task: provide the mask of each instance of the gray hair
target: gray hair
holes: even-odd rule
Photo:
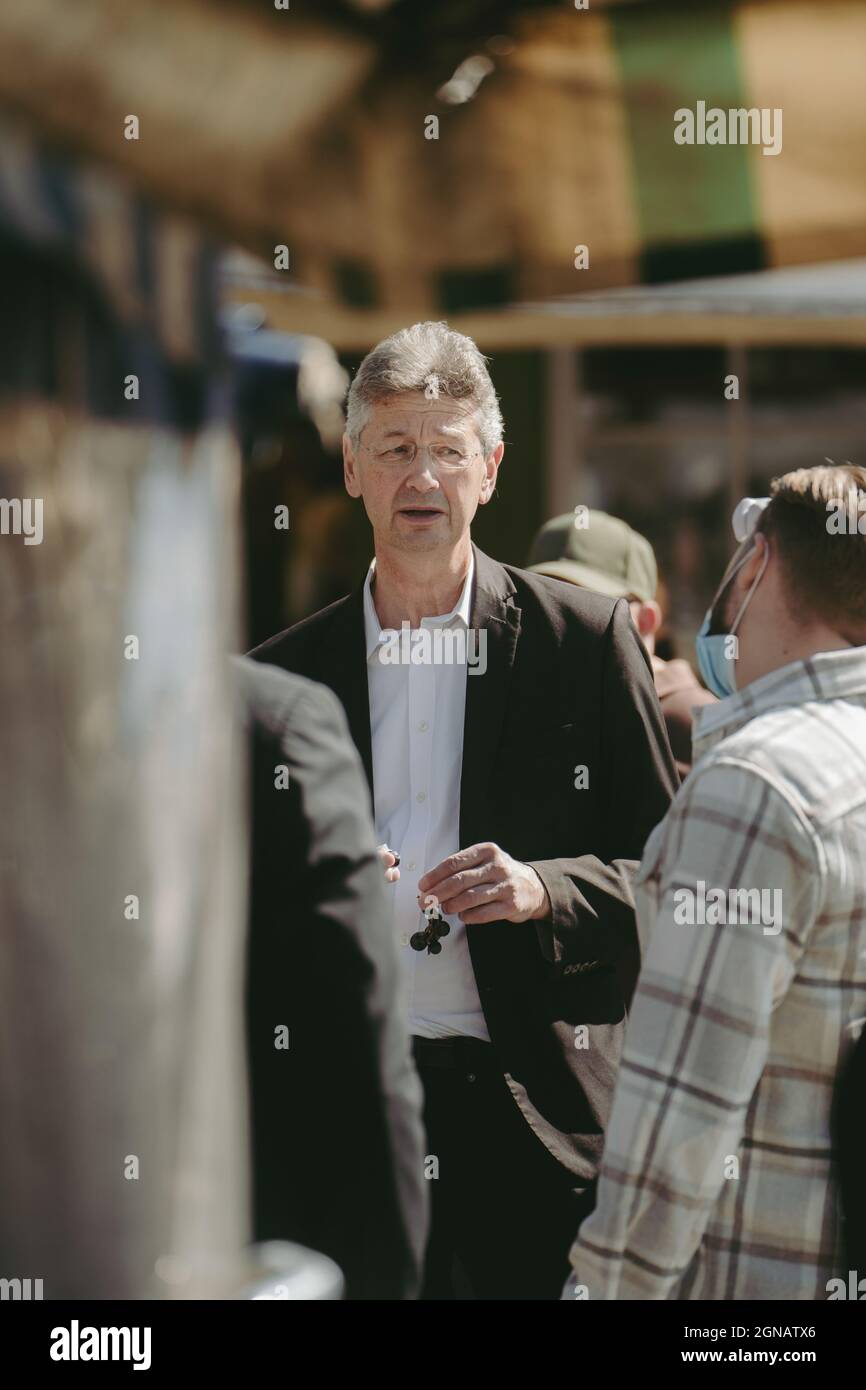
[[[428,321],[415,324],[390,335],[369,352],[359,367],[348,393],[346,430],[353,448],[357,448],[372,405],[386,398],[404,393],[425,391],[433,376],[436,380],[433,388],[437,394],[474,403],[477,413],[477,428],[483,452],[487,457],[502,440],[503,424],[497,396],[483,356],[472,339],[449,328],[445,322]]]

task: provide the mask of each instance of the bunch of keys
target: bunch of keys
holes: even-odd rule
[[[423,911],[427,924],[423,930],[414,933],[410,938],[410,946],[417,951],[427,950],[428,954],[439,954],[442,949],[440,938],[448,935],[450,931],[450,926],[440,912],[438,900],[435,895],[429,894],[425,897],[425,904]]]

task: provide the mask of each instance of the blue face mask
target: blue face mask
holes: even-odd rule
[[[725,655],[725,647],[728,640],[728,634],[709,634],[712,615],[712,606],[707,612],[695,641],[698,666],[705,684],[710,691],[721,700],[736,692],[733,676],[733,661]]]
[[[700,630],[696,638],[696,654],[701,674],[709,690],[720,699],[724,699],[736,693],[734,657],[726,655],[730,640],[734,636],[749,602],[762,577],[769,558],[769,551],[765,550],[764,558],[760,570],[742,603],[729,632],[725,633],[710,634],[713,613],[726,586],[752,555],[752,546],[732,567],[724,577],[716,596],[706,614]]]

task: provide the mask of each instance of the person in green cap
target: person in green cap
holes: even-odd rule
[[[588,507],[578,507],[572,512],[553,518],[540,529],[533,540],[527,568],[615,598],[626,597],[630,604],[632,618],[650,657],[656,690],[680,777],[684,779],[691,767],[692,710],[698,706],[715,703],[715,697],[700,684],[688,663],[681,659],[666,661],[655,655],[655,636],[662,622],[662,613],[656,598],[658,579],[656,560],[650,542],[621,519]]]

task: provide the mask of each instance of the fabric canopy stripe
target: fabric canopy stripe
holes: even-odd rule
[[[723,274],[863,254],[866,209],[866,120],[861,98],[863,61],[866,54],[866,14],[861,7],[831,1],[817,8],[804,0],[780,4],[752,3],[698,10],[687,16],[649,12],[612,12],[608,18],[622,75],[635,184],[635,198],[644,251],[641,279],[655,282],[707,274]],[[671,138],[671,109],[696,106],[697,100],[724,111],[761,108],[782,113],[780,154],[766,155],[754,145],[676,145]],[[670,93],[670,100],[654,101],[652,93]]]
[[[694,275],[732,273],[763,268],[764,260],[748,146],[738,145],[676,144],[673,138],[673,110],[694,109],[700,99],[710,108],[725,110],[748,108],[735,29],[727,6],[694,12],[687,24],[674,12],[657,17],[649,12],[612,14],[609,23],[622,81],[634,182],[632,193],[643,246],[640,278],[644,281],[668,281]]]

